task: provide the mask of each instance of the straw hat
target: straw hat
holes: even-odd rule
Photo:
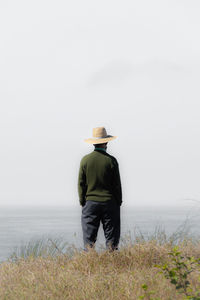
[[[90,144],[97,144],[106,143],[116,138],[116,136],[107,135],[107,133],[105,127],[96,127],[98,128],[93,128],[93,138],[85,139],[85,143],[86,142]]]

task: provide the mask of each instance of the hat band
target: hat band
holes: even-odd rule
[[[94,137],[94,139],[103,139],[108,137],[109,136],[106,136],[102,137]]]

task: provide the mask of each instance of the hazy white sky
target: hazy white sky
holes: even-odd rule
[[[78,205],[77,182],[79,163],[82,156],[93,150],[93,147],[84,143],[83,139],[91,137],[93,127],[105,126],[109,134],[118,135],[117,139],[108,145],[108,151],[118,159],[121,173],[124,205],[149,205],[184,204],[186,199],[200,200],[200,78],[200,2],[196,0],[178,0],[98,1],[90,0],[59,1],[42,0],[28,1],[0,0],[0,205],[34,204],[53,205]]]

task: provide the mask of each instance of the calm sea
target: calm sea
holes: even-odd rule
[[[11,255],[15,248],[24,245],[30,241],[45,238],[63,238],[63,240],[78,247],[82,247],[82,235],[80,219],[81,215],[81,208],[57,207],[19,207],[0,207],[0,261],[6,260]],[[146,236],[153,234],[158,227],[164,229],[168,236],[169,235],[183,228],[185,223],[185,228],[189,229],[191,234],[198,236],[200,235],[200,230],[199,226],[200,222],[200,206],[193,207],[185,206],[183,207],[122,207],[121,212],[122,234],[121,233],[122,239],[127,235],[133,237],[139,232]],[[97,246],[104,243],[102,228],[100,229]]]

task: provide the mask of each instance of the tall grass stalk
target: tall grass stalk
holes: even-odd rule
[[[75,251],[77,251],[77,250],[73,245],[69,245],[69,243],[63,240],[64,239],[60,237],[58,238],[43,238],[35,240],[30,240],[27,244],[23,244],[20,246],[15,248],[9,259],[14,262],[18,260],[19,259],[27,259],[31,257],[33,258],[40,257],[49,257],[47,256],[55,257],[59,255],[65,255],[66,251],[68,254],[68,256],[72,256]]]

